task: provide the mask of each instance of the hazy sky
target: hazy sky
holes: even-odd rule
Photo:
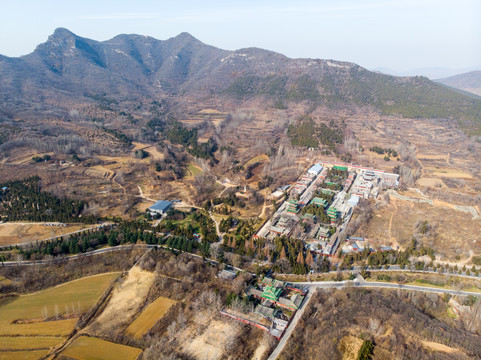
[[[196,1],[190,0],[118,0],[114,1],[102,0],[62,1],[50,0],[0,0],[0,55],[15,56],[30,53],[58,27],[66,27],[78,35],[99,40],[106,40],[120,33],[134,33],[148,35],[163,40],[186,31],[205,43],[229,50],[255,46],[279,52],[291,57],[304,57],[334,59],[354,62],[370,69],[389,68],[399,72],[426,67],[433,68],[467,69],[476,67],[481,70],[481,0],[394,0],[390,1],[352,0],[243,1],[211,0]]]

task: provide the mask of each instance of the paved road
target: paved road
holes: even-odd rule
[[[352,281],[330,282],[310,282],[293,283],[295,284],[307,286],[307,287],[317,289],[327,289],[338,288],[340,289],[348,287],[375,288],[382,288],[412,291],[415,291],[431,293],[443,294],[447,293],[451,295],[459,295],[463,296],[472,295],[481,297],[481,293],[468,291],[449,289],[429,287],[425,286],[407,285],[395,283],[379,282],[368,282],[358,278]]]
[[[481,293],[466,291],[446,289],[421,286],[407,285],[394,283],[374,282],[366,282],[362,277],[358,276],[355,280],[350,281],[332,282],[297,282],[293,284],[309,287],[309,291],[303,304],[300,310],[296,312],[294,318],[276,347],[267,360],[275,360],[282,352],[304,311],[308,306],[313,295],[316,289],[341,289],[350,287],[369,288],[383,288],[430,293],[443,294],[447,293],[451,295],[459,295],[463,296],[472,295],[481,297]]]
[[[269,357],[268,360],[274,360],[280,355],[293,331],[297,325],[305,310],[307,308],[314,293],[314,291],[309,291],[306,296],[301,308],[296,312],[293,319],[286,330],[278,344],[274,350]]]
[[[121,245],[113,247],[108,247],[84,253],[80,253],[75,255],[58,257],[50,259],[40,260],[12,261],[0,263],[0,266],[9,267],[22,266],[26,266],[45,265],[62,262],[75,259],[102,254],[130,249],[143,249],[164,248],[166,249],[169,248],[165,245],[145,244],[132,244],[130,245]],[[213,265],[219,265],[218,261],[195,254],[183,252],[189,256],[201,259]],[[242,272],[247,270],[231,266],[234,270]],[[252,272],[251,274],[255,276]]]

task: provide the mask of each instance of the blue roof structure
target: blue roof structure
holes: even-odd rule
[[[159,200],[148,209],[153,210],[160,211],[164,212],[168,210],[172,204],[173,203],[169,201]]]
[[[321,172],[323,168],[322,165],[318,164],[316,164],[312,166],[308,171],[310,173],[317,175]]]
[[[8,187],[2,187],[1,190],[4,191],[8,189]]]

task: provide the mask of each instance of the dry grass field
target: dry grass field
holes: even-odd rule
[[[126,278],[115,287],[113,291],[112,296],[103,312],[98,317],[87,330],[95,334],[103,334],[120,328],[129,324],[132,318],[142,304],[154,280],[154,273],[146,271],[142,271],[138,266],[134,266],[129,272]]]
[[[432,205],[424,203],[415,203],[391,198],[390,204],[377,210],[368,224],[361,227],[355,234],[372,240],[374,245],[398,245],[402,248],[410,244],[412,235],[415,233],[416,223],[427,220],[434,228],[434,236],[422,238],[424,244],[434,249],[444,259],[449,259],[453,260],[456,256],[467,257],[471,249],[476,254],[481,252],[480,244],[477,243],[478,235],[481,231],[481,221],[477,219],[473,220],[472,215],[447,206],[442,202],[436,202]]]
[[[216,360],[221,358],[224,353],[224,349],[230,339],[235,336],[237,330],[236,328],[238,324],[233,324],[222,321],[214,320],[208,323],[204,332],[199,335],[189,334],[194,337],[191,338],[184,350],[184,352],[197,359],[203,359]]]
[[[42,224],[36,223],[29,224],[25,223],[5,223],[0,225],[0,245],[9,245],[33,242],[38,240],[42,240],[66,234],[87,228],[93,225],[79,224],[69,224],[65,227],[61,226],[46,226]]]
[[[96,338],[84,336],[80,336],[60,354],[67,357],[78,360],[136,360],[143,350],[136,348],[124,345],[117,344]]]
[[[144,334],[154,326],[156,322],[162,318],[167,312],[177,301],[164,297],[160,297],[147,306],[142,312],[126,329],[126,333],[137,339],[141,338]]]

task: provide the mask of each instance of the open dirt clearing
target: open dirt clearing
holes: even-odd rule
[[[159,152],[155,146],[156,145],[145,144],[143,143],[133,142],[134,147],[134,151],[136,150],[140,150],[140,149],[145,151],[148,152],[151,158],[156,161],[163,160],[164,158],[164,154]]]
[[[355,235],[365,237],[373,241],[373,245],[386,245],[398,243],[403,248],[411,243],[411,237],[415,231],[415,226],[418,221],[427,221],[434,229],[434,236],[424,237],[421,242],[434,249],[436,253],[442,256],[442,260],[453,259],[458,255],[462,258],[469,256],[470,250],[476,253],[481,252],[481,245],[477,236],[481,231],[481,221],[469,214],[433,201],[433,205],[425,203],[415,203],[398,199],[390,199],[391,203],[375,211],[371,220],[367,225],[362,225]],[[396,207],[392,205],[395,201]]]
[[[204,333],[194,338],[185,348],[185,352],[199,360],[203,359],[216,360],[221,358],[224,352],[224,348],[231,338],[236,335],[236,330],[234,326],[226,322],[216,320],[212,320],[208,325]]]
[[[141,270],[139,266],[133,266],[121,283],[118,283],[113,291],[112,296],[103,312],[100,315],[87,330],[87,332],[91,330],[95,333],[100,333],[109,332],[113,329],[119,329],[119,327],[124,326],[129,323],[143,302],[154,280],[154,273]]]
[[[177,301],[164,297],[160,297],[147,306],[139,316],[130,324],[125,332],[137,339],[141,338],[144,334],[154,326],[156,322],[160,320],[167,312]]]
[[[12,223],[0,224],[0,245],[8,245],[33,242],[38,240],[42,240],[70,233],[93,226],[94,225],[78,224],[71,224],[64,227],[62,226],[46,226],[38,223],[30,224],[24,223],[20,224]]]
[[[65,350],[60,354],[78,360],[136,360],[143,350],[136,348],[124,345],[117,344],[96,338],[84,336],[80,336]]]
[[[343,355],[342,356],[342,360],[356,360],[360,349],[363,343],[363,340],[353,336],[346,336],[341,339],[341,340],[339,344],[339,348],[341,351]]]
[[[263,359],[264,354],[269,350],[269,347],[266,341],[265,340],[261,340],[261,341],[254,353],[251,360],[259,360]]]
[[[448,353],[455,353],[459,352],[459,350],[454,348],[449,347],[443,344],[438,343],[429,341],[422,341],[422,344],[427,348],[431,350]]]

